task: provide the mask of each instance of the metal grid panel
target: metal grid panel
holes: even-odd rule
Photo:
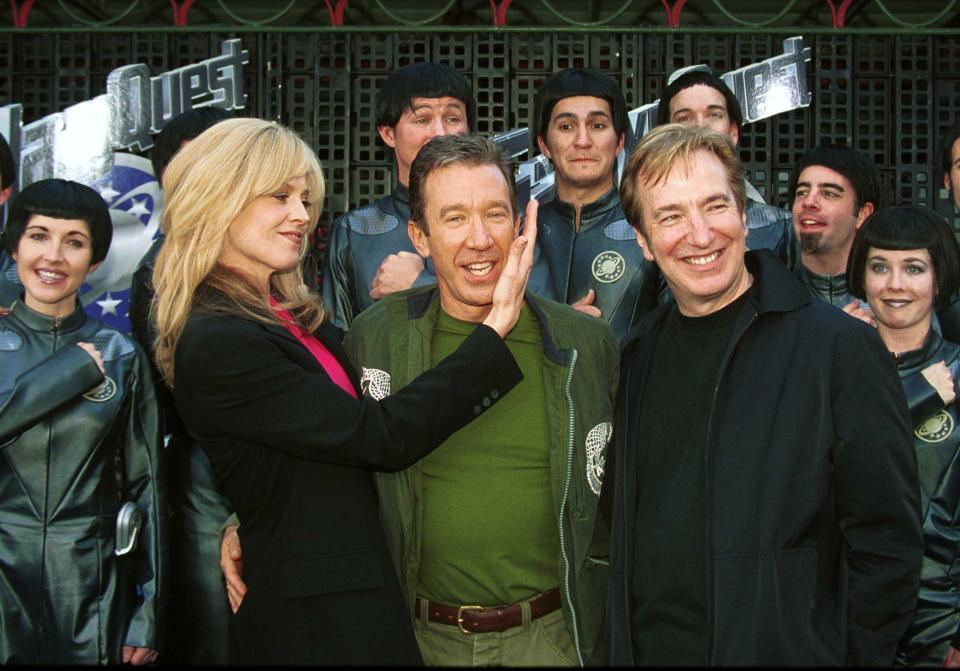
[[[665,52],[666,48],[666,40],[663,35],[656,34],[643,37],[640,45],[643,56],[643,65],[644,69],[641,73],[642,80],[640,94],[643,104],[658,99],[665,85],[667,69]]]
[[[537,90],[550,73],[541,73],[539,74],[519,74],[514,77],[511,86],[510,120],[508,125],[512,128],[529,127],[535,132],[536,121],[533,117],[534,113],[534,98]],[[531,136],[531,151],[536,147],[536,138]]]
[[[718,35],[699,35],[695,37],[694,58],[689,64],[700,63],[706,64],[717,73],[723,73],[731,69],[731,56],[732,46],[730,41],[726,36]]]
[[[15,85],[13,62],[14,64],[14,40],[12,35],[8,34],[0,35],[0,100],[6,101],[10,101],[14,100],[14,83]]]
[[[473,35],[445,34],[434,34],[431,38],[431,59],[436,62],[444,63],[448,65],[462,73],[469,73],[473,68]]]
[[[682,35],[668,34],[666,38],[666,42],[664,58],[665,71],[668,75],[677,69],[694,63],[693,42],[693,37],[690,35]]]
[[[771,190],[767,195],[768,202],[790,210],[790,202],[787,191],[790,172],[811,145],[808,135],[808,130],[811,126],[810,119],[811,113],[809,108],[792,111],[775,117],[770,121],[773,128],[773,143],[771,149],[772,166],[771,171]]]
[[[633,109],[649,101],[644,98],[641,84],[643,80],[642,55],[642,48],[643,36],[635,34],[623,34],[621,38],[621,49],[620,74],[623,92],[628,109]]]
[[[621,40],[619,36],[613,33],[598,33],[589,35],[589,66],[617,77],[621,70]]]
[[[373,163],[387,164],[388,158],[387,151],[377,138],[376,121],[376,94],[387,75],[383,74],[355,74],[352,79],[351,111],[350,109],[352,132],[351,145],[351,161],[368,164]]]
[[[430,56],[430,50],[427,36],[411,34],[401,34],[396,37],[394,44],[395,51],[394,62],[394,69],[398,69],[407,65],[428,60]]]
[[[773,129],[776,123],[775,119],[767,119],[744,126],[739,129],[739,154],[747,174],[747,179],[767,201],[775,193],[771,168],[774,150]],[[729,40],[699,36],[697,40],[700,57],[696,62],[706,62],[719,74],[735,68],[721,67],[722,63],[730,64],[736,59],[737,67],[758,62],[773,56],[772,39],[768,36],[748,36],[738,37],[732,45],[734,56],[728,56],[729,45],[725,51],[723,44],[729,44]],[[699,48],[702,42],[705,48]],[[713,58],[713,63],[706,59]]]
[[[934,60],[930,37],[912,36],[896,37],[896,100],[895,131],[896,201],[926,206],[931,206],[937,189],[931,188],[932,176],[931,164],[934,154],[934,147],[932,115],[933,88],[929,73]]]
[[[553,71],[569,68],[582,68],[589,67],[590,45],[590,38],[589,34],[572,32],[554,35],[553,60]]]
[[[851,79],[852,41],[850,37],[842,36],[819,36],[815,43],[813,70],[815,74],[815,85],[813,89],[813,99],[815,126],[811,144],[817,144],[828,141],[851,143],[851,132],[849,120],[849,111],[851,107]]]
[[[186,33],[172,35],[171,51],[167,64],[167,68],[177,68],[189,65],[209,58],[213,53],[217,53],[218,49],[211,50],[212,35],[195,33]]]
[[[854,147],[872,159],[879,165],[890,164],[894,146],[891,141],[892,121],[890,117],[891,81],[887,78],[864,77],[855,79],[855,98],[854,113],[851,119],[855,141]]]
[[[57,66],[56,71],[56,106],[61,109],[91,98],[90,65],[90,36],[82,34],[63,34],[57,36],[55,40],[55,50]],[[98,90],[95,95],[103,92]]]
[[[509,73],[509,46],[505,35],[491,34],[479,34],[474,36],[474,52],[473,56],[475,72],[497,72],[505,74]]]
[[[55,87],[55,78],[51,75],[25,75],[20,80],[20,90],[18,99],[23,105],[23,123],[27,124],[57,111],[55,103],[54,91]]]
[[[357,71],[390,73],[394,68],[394,35],[383,33],[365,34],[362,39],[356,39],[351,50],[353,69]]]
[[[169,70],[168,64],[171,52],[169,36],[165,34],[145,33],[135,33],[132,37],[132,58],[131,63],[145,63],[149,68],[155,74]]]
[[[263,34],[257,40],[259,58],[255,59],[251,58],[251,64],[260,74],[257,85],[257,100],[255,105],[248,105],[248,110],[257,110],[257,114],[262,118],[272,120],[283,120],[285,111],[283,105],[283,48],[282,37],[275,34]]]
[[[540,33],[519,33],[511,36],[510,46],[511,62],[511,68],[514,73],[549,73],[553,62],[553,39],[551,35]]]
[[[474,93],[477,103],[477,126],[476,131],[487,135],[499,133],[508,130],[507,125],[508,113],[507,104],[510,99],[511,86],[507,74],[501,72],[489,71],[477,73],[474,77],[473,84]]]
[[[55,57],[54,48],[56,37],[48,35],[30,34],[20,37],[18,55],[16,66],[19,73],[28,74],[42,74],[49,75],[53,73],[55,66]]]
[[[350,168],[350,201],[353,208],[369,203],[390,193],[393,183],[392,168],[376,165],[355,165]]]

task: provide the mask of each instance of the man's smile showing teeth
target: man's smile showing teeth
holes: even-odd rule
[[[683,258],[684,263],[702,266],[706,265],[716,260],[721,254],[723,250],[717,250],[709,254],[701,256],[691,256]]]
[[[469,273],[475,276],[481,276],[486,274],[493,268],[493,262],[489,262],[467,264],[465,267]]]

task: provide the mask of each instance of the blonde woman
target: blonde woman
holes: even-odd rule
[[[535,225],[514,243],[497,287],[492,313],[449,359],[381,401],[361,396],[357,375],[340,346],[338,331],[326,321],[320,299],[305,289],[298,265],[316,223],[324,193],[323,173],[313,152],[291,131],[271,122],[238,118],[216,124],[179,152],[165,172],[164,244],[154,271],[158,366],[175,393],[178,410],[190,433],[208,453],[220,486],[240,516],[247,592],[230,625],[230,660],[236,663],[307,664],[417,664],[421,660],[380,525],[371,471],[405,469],[474,417],[474,409],[490,389],[510,390],[520,379],[519,369],[502,339],[517,322],[532,258]]]

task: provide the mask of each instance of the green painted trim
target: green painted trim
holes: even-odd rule
[[[229,17],[238,23],[247,26],[255,26],[265,30],[266,24],[270,24],[282,17],[294,7],[298,0],[289,0],[288,5],[275,14],[261,20],[254,21],[246,19],[238,15],[227,7],[223,0],[217,0],[218,5]],[[270,26],[270,30],[274,30],[274,26]]]
[[[901,26],[913,29],[926,27],[935,23],[945,16],[955,5],[957,0],[951,0],[947,6],[937,15],[929,21],[921,23],[913,23],[905,22],[896,17],[887,9],[882,0],[875,0],[877,5],[884,14],[893,22]]]
[[[124,18],[128,15],[140,4],[140,0],[133,0],[127,8],[117,15],[111,18],[100,21],[92,21],[76,15],[62,0],[58,0],[59,8],[74,20],[87,26],[87,30],[110,26]],[[129,28],[123,28],[123,30],[129,30]]]
[[[99,24],[94,26],[40,27],[17,28],[10,26],[0,26],[0,34],[142,33],[146,34],[167,33],[300,33],[323,34],[379,34],[402,33],[440,34],[447,33],[500,34],[523,33],[552,34],[589,33],[652,34],[676,34],[775,35],[834,35],[838,37],[857,35],[881,36],[886,35],[946,35],[960,37],[960,30],[953,28],[851,28],[835,29],[831,27],[769,26],[759,28],[722,26],[670,28],[666,26],[592,26],[588,27],[560,26],[516,26],[494,27],[485,25],[475,26],[356,26],[332,27],[328,25],[255,25],[211,24],[200,26],[116,26]]]
[[[435,14],[427,18],[418,21],[408,20],[398,16],[390,10],[379,0],[375,0],[376,5],[391,19],[399,24],[406,26],[416,26],[420,27],[433,22],[444,15],[455,4],[456,0],[449,0],[446,6]]]
[[[623,13],[633,4],[634,0],[628,0],[608,18],[599,20],[595,22],[582,22],[566,17],[553,7],[548,0],[541,0],[541,4],[555,16],[567,24],[566,29],[569,30],[571,25],[577,28],[591,28],[604,25],[616,19]]]

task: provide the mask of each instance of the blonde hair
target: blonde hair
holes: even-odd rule
[[[228,230],[243,208],[255,199],[283,187],[289,180],[303,175],[310,193],[308,232],[301,241],[300,257],[306,253],[309,236],[317,225],[325,190],[321,165],[312,150],[292,131],[274,122],[246,117],[219,122],[178,151],[163,173],[164,205],[161,221],[165,239],[155,264],[152,278],[156,293],[150,312],[157,329],[155,351],[157,364],[167,384],[174,387],[174,350],[191,313],[198,310],[238,315],[271,324],[281,324],[265,296],[245,277],[219,263]],[[299,265],[295,270],[271,275],[270,290],[280,309],[289,311],[303,328],[312,331],[322,323],[324,316],[321,299],[306,288]],[[213,288],[228,296],[227,304],[206,299],[206,288]]]
[[[644,136],[632,151],[625,165],[620,187],[621,204],[629,222],[636,230],[645,235],[643,228],[643,204],[639,189],[640,183],[651,188],[663,182],[677,163],[682,163],[690,167],[695,152],[706,151],[716,156],[724,167],[729,185],[739,212],[743,212],[746,202],[745,172],[730,137],[706,127],[690,127],[677,124],[667,124],[654,129]]]

